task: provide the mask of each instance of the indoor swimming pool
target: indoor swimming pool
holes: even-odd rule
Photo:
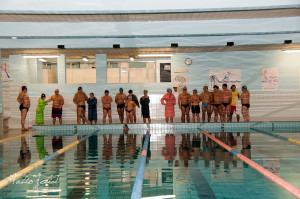
[[[191,199],[202,198],[295,198],[292,194],[279,186],[229,152],[200,131],[197,127],[202,125],[211,135],[300,190],[300,145],[287,141],[283,137],[300,140],[300,134],[297,128],[298,123],[289,124],[285,123],[250,123],[251,127],[240,124],[219,124],[214,126],[205,124],[176,124],[172,125],[160,124],[148,126],[144,125],[129,125],[129,132],[125,135],[120,125],[76,126],[72,125],[59,127],[45,126],[36,134],[0,144],[0,152],[1,180],[40,160],[46,158],[77,140],[86,139],[38,167],[29,173],[0,189],[0,198],[130,198],[133,188],[145,138],[146,127],[150,127],[150,140],[147,150],[141,198],[187,198]],[[264,133],[255,130],[263,128]],[[272,131],[273,135],[267,134]]]

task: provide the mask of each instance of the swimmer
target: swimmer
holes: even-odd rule
[[[117,110],[119,117],[120,122],[123,123],[124,117],[124,106],[125,108],[126,96],[127,98],[126,94],[123,93],[123,88],[120,88],[119,90],[120,92],[116,95],[115,100],[116,105],[117,103]]]
[[[208,117],[208,121],[209,123],[211,119],[212,109],[213,109],[211,105],[212,101],[212,93],[208,91],[208,87],[206,86],[205,86],[203,88],[204,93],[203,91],[200,96],[202,103],[202,119],[203,123],[205,122],[205,118],[206,112]]]
[[[106,116],[108,115],[110,125],[111,123],[112,125],[111,109],[111,102],[113,101],[111,96],[109,96],[109,91],[107,90],[105,90],[105,97],[104,95],[101,99],[103,106],[103,124],[107,123],[106,122]]]
[[[26,129],[25,126],[25,120],[30,107],[30,99],[28,95],[27,94],[27,88],[26,86],[22,86],[21,90],[22,90],[19,95],[17,99],[17,100],[19,103],[20,104],[19,109],[21,112],[21,123],[22,131],[28,131],[27,127]]]
[[[148,92],[147,90],[144,90],[144,97],[143,95],[140,99],[141,108],[142,112],[143,122],[146,123],[146,119],[148,119],[148,122],[151,123],[150,112],[149,107],[150,99],[148,95],[147,96]]]
[[[181,120],[182,123],[185,123],[185,115],[187,118],[187,122],[190,123],[190,118],[189,113],[191,101],[190,103],[190,95],[191,94],[187,93],[187,89],[188,88],[184,87],[183,88],[182,94],[181,92],[178,97],[178,101],[179,109],[180,109],[182,113]]]
[[[191,106],[193,117],[193,123],[195,123],[195,119],[197,116],[197,120],[198,124],[200,122],[200,118],[199,116],[200,112],[200,108],[199,104],[201,100],[200,101],[200,97],[197,93],[197,89],[194,89],[193,91],[193,95],[191,97]]]
[[[50,99],[45,101],[47,103],[51,101],[53,101],[52,111],[53,125],[55,125],[56,121],[56,116],[59,120],[60,125],[62,125],[62,111],[63,111],[62,107],[64,104],[64,98],[59,93],[59,89],[55,89],[55,95],[52,95]]]
[[[213,97],[213,101],[212,99],[213,104],[214,114],[215,115],[214,118],[214,122],[218,122],[218,116],[219,114],[221,119],[222,109],[221,103],[222,101],[222,91],[220,91],[218,86],[216,85],[214,85],[213,90],[214,88]]]
[[[225,122],[226,120],[226,115],[227,117],[227,122],[230,122],[230,110],[232,99],[232,94],[231,90],[227,89],[227,84],[223,84],[222,87],[223,90],[222,95],[223,93],[222,98],[222,107],[221,122]]]
[[[137,95],[134,95],[132,90],[131,89],[128,91],[129,95],[127,97],[131,96],[132,100],[132,102],[133,100],[138,108],[140,107],[139,104],[138,100],[136,96]],[[136,109],[133,110],[134,123],[136,123]]]
[[[136,107],[136,103],[133,101],[131,96],[128,96],[127,100],[125,104],[126,110],[126,114],[127,122],[128,124],[130,119],[130,123],[133,123],[133,119],[135,107]]]
[[[240,95],[238,91],[236,91],[236,86],[234,85],[231,86],[232,94],[231,108],[230,111],[230,122],[232,122],[232,118],[234,111],[236,114],[237,122],[239,122],[240,118],[240,113],[239,115],[240,111],[238,110],[237,112],[237,103],[236,99],[239,99],[240,97]]]
[[[250,122],[249,110],[250,106],[250,93],[247,89],[247,86],[244,85],[242,88],[243,93],[242,94],[240,98],[241,99],[242,107],[242,113],[244,120],[244,122]]]
[[[80,124],[81,122],[81,120],[87,122],[89,125],[90,123],[87,118],[86,118],[84,113],[86,109],[86,107],[85,103],[88,99],[87,95],[83,92],[82,87],[78,87],[78,91],[77,92],[74,96],[73,98],[73,102],[77,105],[77,124]]]

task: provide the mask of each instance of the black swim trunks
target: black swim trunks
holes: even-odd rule
[[[181,104],[182,107],[187,108],[189,107],[189,104]]]
[[[105,109],[107,112],[111,110],[111,108],[102,108]]]
[[[126,112],[128,112],[130,114],[133,110],[128,111],[127,109]]]
[[[22,103],[19,107],[20,112],[22,109],[27,109],[28,112],[29,108],[28,107],[24,107]]]
[[[117,108],[124,108],[125,104],[126,103],[118,105],[117,104]]]
[[[222,104],[226,107],[231,103],[226,103],[222,102]]]
[[[217,107],[215,108],[217,108],[222,104],[214,104],[212,105]]]
[[[250,107],[250,104],[242,104],[242,106],[246,106],[249,110]]]
[[[86,106],[84,105],[79,105],[77,106],[84,109],[83,110],[87,109],[86,108]]]
[[[196,114],[200,113],[200,106],[198,105],[196,106],[192,106],[192,113],[196,113]]]

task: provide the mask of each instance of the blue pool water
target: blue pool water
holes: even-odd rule
[[[143,182],[142,197],[171,198],[294,198],[291,194],[272,182],[205,136],[197,132],[193,132],[166,134],[157,133],[152,133],[149,145]],[[118,135],[115,131],[113,134],[95,135],[90,138],[36,169],[27,175],[0,190],[0,198],[130,198],[142,149],[143,137],[142,133],[124,135],[121,131]],[[300,146],[260,133],[220,133],[215,136],[222,141],[294,186],[300,189]],[[0,145],[0,159],[2,179],[43,158],[82,137],[80,136],[58,136],[60,132],[56,132],[55,136],[41,136],[37,137],[31,136]],[[300,133],[282,133],[278,134],[300,140]]]

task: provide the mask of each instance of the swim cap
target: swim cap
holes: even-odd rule
[[[247,90],[247,86],[245,85],[241,88]]]
[[[197,94],[197,89],[192,90],[195,91]]]
[[[105,93],[109,93],[109,91],[107,90],[105,90]]]
[[[94,93],[90,93],[90,94],[94,96]]]
[[[186,85],[185,87],[184,85],[183,90],[187,90]]]
[[[43,93],[41,96],[41,98],[42,98],[47,96]]]
[[[123,91],[123,88],[120,88],[119,91]]]
[[[167,88],[167,92],[168,92],[172,89],[169,88]]]
[[[133,92],[131,89],[128,91],[129,94]]]
[[[143,91],[148,93],[148,90],[145,90]]]
[[[78,90],[82,90],[82,87],[78,87]]]

